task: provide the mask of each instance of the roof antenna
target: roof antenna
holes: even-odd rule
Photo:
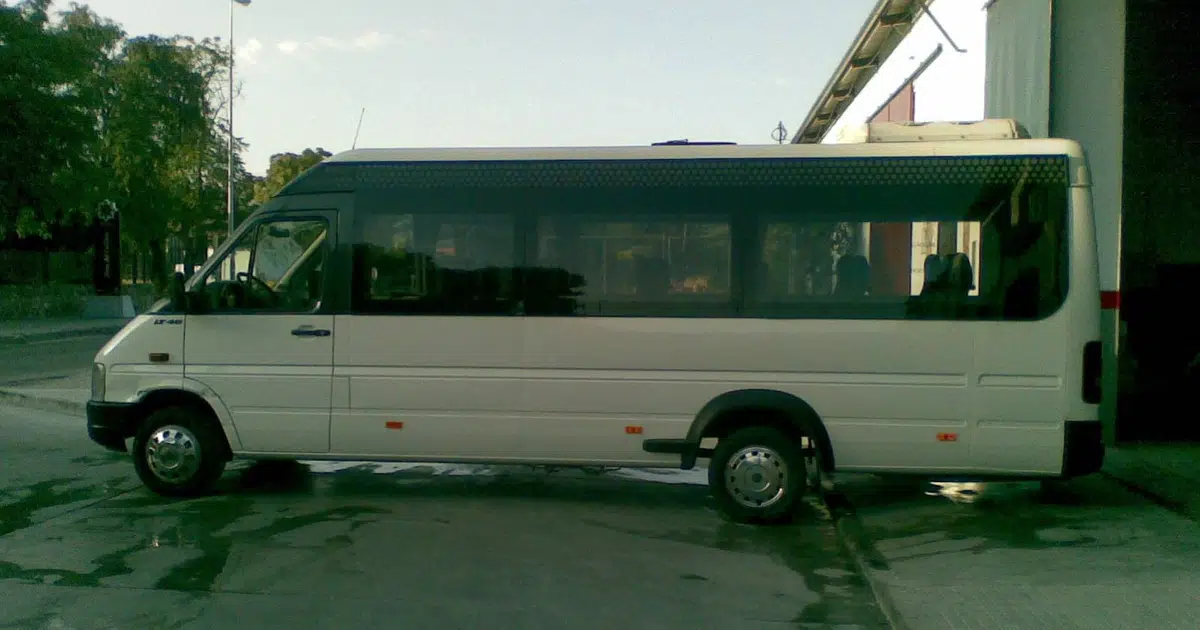
[[[351,149],[352,150],[356,149],[357,142],[361,129],[363,118],[365,115],[365,107],[363,107],[360,113],[360,118],[359,118]]]
[[[772,130],[771,136],[778,144],[782,145],[787,137],[787,130],[782,121],[780,121],[777,126],[777,127]]]

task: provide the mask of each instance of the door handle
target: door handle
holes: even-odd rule
[[[324,329],[318,329],[303,327],[291,330],[291,334],[295,336],[310,337],[330,337],[331,331]]]

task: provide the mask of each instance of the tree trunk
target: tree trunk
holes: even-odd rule
[[[149,242],[150,256],[150,263],[149,278],[153,284],[156,297],[160,297],[166,294],[167,288],[167,264],[166,259],[165,244],[162,239],[154,239]]]

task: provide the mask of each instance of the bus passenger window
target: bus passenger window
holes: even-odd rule
[[[750,316],[793,318],[907,319],[1035,319],[1047,316],[1062,304],[1066,294],[1068,204],[1065,163],[1058,159],[996,156],[958,159],[845,161],[845,165],[824,164],[812,183],[756,189],[738,197],[754,221],[743,312]]]
[[[715,313],[733,314],[731,283],[732,257],[730,228],[728,220],[669,213],[665,211],[606,215],[577,214],[568,210],[539,217],[536,229],[536,251],[527,285],[527,312],[531,315],[552,315],[685,316]],[[557,275],[558,282],[546,284]]]
[[[514,225],[511,216],[498,214],[378,213],[364,217],[362,232],[354,249],[354,277],[352,311],[368,313],[405,313],[435,315],[467,315],[512,314],[516,305],[514,285]]]

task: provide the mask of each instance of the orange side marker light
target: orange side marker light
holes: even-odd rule
[[[957,433],[937,433],[937,440],[940,442],[956,442],[958,438]]]
[[[386,421],[385,424],[385,428],[393,430],[398,430],[404,428],[404,423],[400,421]]]
[[[643,426],[630,425],[625,427],[625,433],[629,435],[639,435],[643,433]]]

